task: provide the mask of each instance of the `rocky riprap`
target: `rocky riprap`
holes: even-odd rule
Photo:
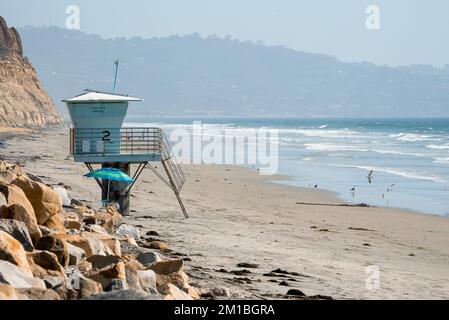
[[[4,19],[0,16],[0,127],[41,127],[51,125],[58,125],[62,123],[62,119],[59,114],[52,100],[41,84],[35,70],[28,59],[23,56],[22,42],[19,34],[15,28],[8,28]]]
[[[46,185],[35,176],[27,173],[21,166],[0,161],[0,299],[16,300],[20,299],[43,300],[74,299],[104,300],[125,299],[141,300],[168,299],[190,300],[200,298],[198,291],[189,284],[189,278],[184,271],[184,261],[180,259],[169,259],[164,256],[165,243],[159,242],[146,248],[139,246],[141,242],[139,228],[121,223],[122,217],[115,208],[111,207],[96,211],[77,200],[68,198],[68,194],[64,187]]]

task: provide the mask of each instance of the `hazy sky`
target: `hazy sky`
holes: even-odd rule
[[[106,37],[127,36],[158,37],[176,34],[188,34],[197,32],[204,36],[215,34],[221,36],[229,35],[242,40],[261,40],[268,44],[280,44],[297,50],[330,54],[344,61],[368,61],[380,64],[398,65],[417,64],[433,64],[439,66],[449,63],[449,0],[259,0],[69,0],[0,0],[0,15],[5,17],[9,25],[22,27],[27,25],[40,26],[49,24],[64,27],[66,18],[66,6],[71,4],[78,5],[80,9],[80,27],[83,32],[99,34]],[[380,10],[380,30],[368,30],[365,25],[368,15],[365,11],[368,5],[377,5]]]

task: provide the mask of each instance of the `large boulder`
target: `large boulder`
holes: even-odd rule
[[[195,289],[189,285],[189,279],[187,275],[184,271],[183,264],[183,260],[179,259],[177,260],[167,260],[158,262],[151,265],[148,267],[156,273],[157,290],[162,293],[168,295],[172,294],[172,295],[176,296],[177,292],[174,288],[170,289],[169,284],[173,285],[177,288],[182,290],[192,298],[199,299],[199,295]],[[168,289],[169,293],[165,293]]]
[[[1,171],[0,172],[0,183],[3,184],[8,184],[10,183],[18,177],[10,170],[3,170]]]
[[[63,231],[63,226],[59,215],[62,213],[62,202],[60,196],[51,188],[41,183],[32,180],[24,176],[20,176],[10,184],[15,185],[24,191],[29,201],[33,207],[38,224]]]
[[[166,275],[183,270],[183,268],[184,264],[182,259],[177,259],[175,260],[166,260],[154,263],[150,266],[150,269],[154,271],[157,274],[161,274]]]
[[[21,243],[23,247],[26,251],[33,251],[34,247],[27,227],[23,222],[9,219],[0,219],[0,230],[1,230],[9,234]]]
[[[174,285],[170,283],[168,283],[160,287],[158,287],[159,292],[163,294],[164,296],[164,300],[193,300],[193,298],[185,292],[181,290]]]
[[[78,247],[84,250],[87,258],[88,258],[94,255],[104,255],[102,256],[111,255],[115,255],[114,251],[106,244],[101,240],[91,234],[83,233],[82,234],[70,235],[58,235],[58,238],[62,239],[73,245]]]
[[[17,294],[16,289],[11,286],[7,284],[1,283],[0,284],[0,300],[19,300],[19,296]]]
[[[29,262],[41,268],[46,271],[42,274],[38,275],[42,277],[51,276],[59,277],[65,280],[65,273],[64,269],[60,263],[58,258],[56,254],[52,253],[53,252],[36,250],[27,254]],[[36,272],[33,273],[36,277]],[[32,267],[34,271],[35,269]]]
[[[125,290],[117,290],[109,292],[104,292],[97,295],[91,296],[85,300],[160,300],[159,295],[155,294],[151,294],[146,292],[132,289]]]
[[[144,252],[140,253],[137,257],[137,260],[141,263],[146,266],[149,266],[155,263],[162,261],[162,260],[158,254],[158,253],[150,251],[146,251],[148,252]]]
[[[23,190],[15,185],[4,185],[0,184],[0,191],[6,199],[6,202],[8,206],[16,204],[23,206],[25,210],[32,220],[37,222],[35,213],[34,209],[32,205],[25,194]],[[0,212],[3,212],[4,209],[0,209]],[[24,222],[26,221],[20,220]]]
[[[69,256],[69,265],[77,265],[81,263],[86,257],[86,252],[82,248],[75,246],[70,243],[66,242]]]
[[[140,232],[138,228],[134,226],[123,224],[117,229],[116,233],[120,235],[126,236],[136,239],[134,240],[139,240],[140,238]]]
[[[7,261],[0,261],[0,283],[4,283],[10,285],[15,288],[31,288],[46,289],[44,281],[40,279],[35,278],[31,275],[15,265]]]
[[[34,244],[36,244],[42,236],[42,233],[40,229],[35,216],[34,211],[30,205],[27,210],[27,205],[17,204],[12,204],[0,210],[0,218],[17,220],[23,222],[26,226]]]
[[[26,275],[32,276],[32,271],[27,259],[26,253],[21,243],[4,231],[0,231],[0,260],[4,260],[13,264],[20,268]]]
[[[66,286],[69,289],[74,289],[77,293],[77,298],[80,299],[84,298],[101,293],[102,292],[102,288],[101,284],[93,280],[86,278],[78,269],[73,269],[69,276]]]
[[[46,301],[61,300],[61,298],[58,293],[50,289],[30,288],[23,288],[25,289],[20,289],[16,290],[20,300],[29,300]]]
[[[41,238],[36,246],[37,249],[42,250],[49,251],[53,253],[57,256],[59,263],[64,267],[68,267],[70,259],[67,246],[65,241],[60,239],[55,235],[50,235]]]
[[[95,268],[86,274],[86,277],[100,283],[105,291],[106,290],[111,287],[112,282],[118,280],[125,284],[126,284],[126,275],[124,262],[120,261],[119,263],[107,265],[100,269]]]

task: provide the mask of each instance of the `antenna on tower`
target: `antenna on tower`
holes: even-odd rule
[[[115,76],[113,90],[114,94],[116,92],[116,88],[118,75],[119,63],[119,59],[118,59],[114,62],[115,68],[116,66],[115,72]]]

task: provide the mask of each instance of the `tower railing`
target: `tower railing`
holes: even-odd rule
[[[162,154],[162,139],[163,131],[159,128],[150,128],[124,127],[126,128],[114,129],[88,128],[70,128],[70,151],[71,155],[100,155],[104,154],[113,155],[133,155],[156,154]]]
[[[169,141],[167,137],[163,131],[161,131],[161,145],[162,143],[161,152],[161,159],[164,165],[166,165],[168,170],[172,176],[175,185],[178,192],[181,190],[186,180],[186,177],[181,167],[176,158],[171,151],[171,146]]]

